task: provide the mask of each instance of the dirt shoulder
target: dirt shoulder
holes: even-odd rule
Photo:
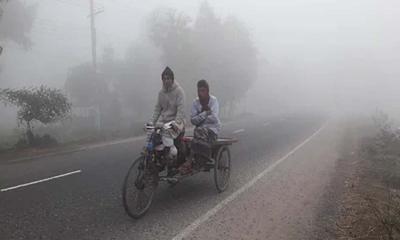
[[[399,154],[400,140],[390,128],[383,129],[381,124],[363,120],[350,122],[346,126],[339,151],[340,155],[336,165],[335,172],[330,184],[329,190],[325,193],[324,198],[318,217],[321,221],[317,224],[316,233],[317,239],[400,239],[400,204],[399,197],[400,181],[399,174]]]

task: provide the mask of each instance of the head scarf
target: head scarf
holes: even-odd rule
[[[207,96],[203,98],[202,99],[199,95],[200,104],[201,104],[203,109],[208,109],[209,100],[210,100],[209,90],[209,86],[206,80],[202,79],[203,80],[199,80],[197,84],[197,88],[201,88],[202,87],[207,89]]]
[[[164,76],[169,76],[173,81],[174,79],[174,74],[172,70],[167,66],[164,70],[161,75],[162,79]]]

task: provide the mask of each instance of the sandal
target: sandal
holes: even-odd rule
[[[181,175],[185,175],[189,174],[193,172],[192,166],[192,162],[190,161],[186,161],[186,162],[182,164],[179,168],[179,171]]]

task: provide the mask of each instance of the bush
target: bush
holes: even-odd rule
[[[398,131],[394,129],[392,124],[387,115],[381,112],[377,112],[373,118],[375,125],[371,128],[361,130],[366,131],[372,130],[372,135],[367,134],[368,137],[362,139],[359,155],[354,155],[354,159],[350,164],[356,163],[358,166],[354,168],[346,178],[345,182],[347,186],[345,196],[342,201],[342,205],[340,221],[336,223],[339,235],[338,239],[374,239],[389,240],[400,239],[400,142]],[[353,161],[360,157],[359,161]]]
[[[0,89],[0,100],[4,102],[4,104],[11,104],[18,107],[17,118],[19,124],[24,123],[26,126],[26,136],[29,143],[32,147],[37,144],[32,131],[32,122],[38,122],[45,124],[54,123],[67,117],[71,109],[71,104],[63,93],[58,89],[52,89],[45,86],[41,86],[37,88],[25,88],[17,90],[7,89]],[[42,139],[41,141],[46,141]]]
[[[394,129],[387,115],[380,112],[374,116],[374,121],[377,134],[373,137],[364,139],[362,149],[362,155],[369,165],[367,174],[378,181],[378,185],[382,185],[382,187],[374,186],[375,188],[379,188],[364,198],[367,203],[366,209],[372,214],[373,218],[377,224],[371,229],[383,233],[380,239],[386,239],[391,240],[400,238],[400,195],[399,191],[400,187],[400,135],[398,131]]]
[[[41,136],[39,135],[35,135],[35,140],[33,145],[29,144],[28,140],[25,138],[20,138],[15,145],[15,149],[22,150],[20,149],[25,149],[31,147],[44,148],[57,146],[58,144],[57,140],[49,135],[50,134],[45,134]]]
[[[53,147],[58,145],[58,143],[56,139],[52,137],[48,134],[46,134],[42,136],[36,135],[35,138],[35,147]]]
[[[29,146],[29,145],[28,141],[24,138],[20,138],[15,145],[15,149],[19,150],[28,148]]]
[[[379,112],[374,117],[375,129],[376,133],[374,137],[367,138],[363,139],[362,148],[362,157],[367,160],[370,166],[370,171],[372,175],[378,178],[386,185],[392,188],[400,189],[400,135],[398,131],[394,129],[386,114]]]

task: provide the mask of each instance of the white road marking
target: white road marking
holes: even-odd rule
[[[262,125],[265,126],[271,125],[270,124],[270,122],[266,122]]]
[[[214,207],[202,215],[176,235],[172,240],[181,240],[185,238],[195,230],[203,223],[205,222],[211,217],[228,204],[235,199],[241,194],[247,190],[268,173],[270,172],[281,163],[287,159],[306,144],[313,138],[318,134],[325,128],[325,124],[322,126],[308,138],[280,159],[270,165],[259,174],[250,181],[226,198]]]
[[[59,178],[67,176],[74,174],[80,173],[83,171],[79,170],[76,170],[78,171],[75,171],[59,175],[36,181],[23,184],[16,186],[3,189],[1,189],[1,192],[5,192],[11,190],[17,189],[23,187],[35,184],[48,181]]]
[[[237,134],[245,131],[244,129],[239,129],[235,131],[234,130],[233,134]]]

